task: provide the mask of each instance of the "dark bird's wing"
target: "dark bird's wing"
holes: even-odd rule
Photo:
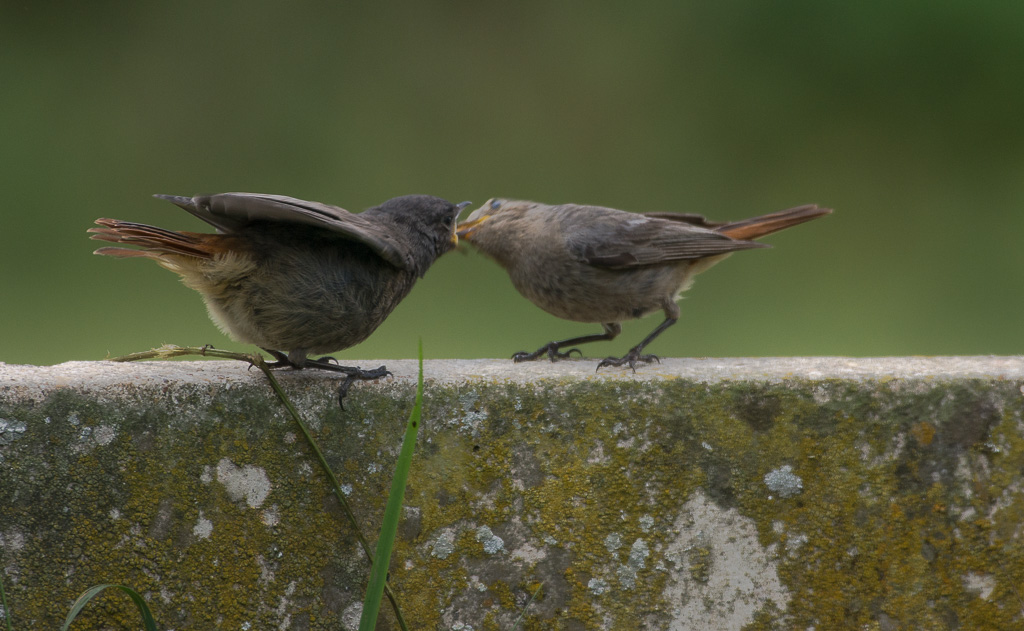
[[[578,210],[567,209],[568,213],[578,216],[566,223],[573,228],[566,230],[566,243],[570,252],[579,260],[595,266],[616,269],[650,265],[679,260],[692,260],[730,253],[735,251],[769,246],[755,242],[734,239],[699,225],[694,225],[682,217],[669,219],[594,207],[577,207]]]
[[[234,232],[251,223],[264,221],[306,224],[341,234],[365,244],[391,264],[402,269],[408,269],[413,263],[406,249],[388,232],[387,227],[336,206],[277,195],[235,192],[204,196],[187,197],[166,195],[154,195],[159,198],[168,200],[225,233]]]

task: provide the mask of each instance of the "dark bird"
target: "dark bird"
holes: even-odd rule
[[[223,332],[238,341],[257,345],[277,359],[272,367],[320,368],[348,374],[340,392],[342,398],[354,379],[374,379],[388,374],[385,366],[371,371],[338,365],[330,358],[312,359],[308,356],[339,351],[360,343],[375,331],[439,256],[454,248],[459,240],[454,231],[458,214],[468,203],[456,204],[426,194],[397,197],[356,215],[336,206],[282,196],[250,193],[228,193],[193,197],[159,195],[216,228],[217,234],[173,231],[137,223],[100,218],[90,238],[143,248],[102,247],[94,253],[122,258],[145,257],[180,275],[185,285],[201,293],[211,318]]]
[[[696,276],[735,251],[769,246],[751,240],[833,212],[811,204],[741,221],[725,223],[712,222],[699,215],[667,212],[639,214],[603,207],[568,204],[553,206],[527,201],[491,199],[458,226],[457,233],[506,269],[516,289],[537,306],[562,319],[601,324],[605,332],[551,342],[532,352],[519,352],[512,356],[514,361],[529,361],[546,354],[552,361],[570,356],[574,345],[615,338],[621,331],[621,321],[639,318],[658,310],[665,312],[665,320],[623,357],[607,357],[597,367],[628,365],[635,370],[636,363],[657,361],[657,356],[641,354],[648,344],[677,321],[680,312],[676,302]]]

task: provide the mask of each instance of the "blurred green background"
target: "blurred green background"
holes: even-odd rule
[[[230,342],[209,322],[199,296],[151,262],[95,257],[85,231],[98,216],[128,219],[175,229],[206,229],[198,220],[150,195],[246,191],[285,194],[360,210],[402,193],[428,193],[479,205],[492,196],[605,205],[634,211],[679,210],[732,220],[811,202],[833,207],[836,214],[768,238],[774,249],[742,252],[700,277],[682,303],[683,319],[649,348],[662,356],[985,354],[1024,354],[1024,176],[1024,4],[820,0],[800,2],[474,2],[290,3],[185,1],[173,3],[77,3],[3,2],[0,6],[0,149],[3,208],[0,212],[0,362],[43,364],[101,358],[171,343],[245,349]],[[372,338],[338,358],[412,357],[421,336],[427,357],[505,357],[552,340],[599,331],[599,326],[558,321],[519,296],[498,266],[469,249],[443,257]],[[626,323],[617,341],[584,347],[590,357],[623,353],[661,321],[661,314]]]

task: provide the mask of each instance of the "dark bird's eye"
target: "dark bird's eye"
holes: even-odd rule
[[[491,202],[490,207],[493,210],[497,210],[501,205],[502,201],[496,199]]]

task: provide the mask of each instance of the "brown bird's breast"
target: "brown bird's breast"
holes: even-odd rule
[[[555,316],[573,321],[599,323],[619,322],[637,318],[666,308],[690,282],[692,264],[688,260],[631,269],[610,269],[598,267],[575,260],[565,247],[552,244],[552,248],[536,250],[518,258],[516,263],[506,269],[517,290],[536,305]]]

